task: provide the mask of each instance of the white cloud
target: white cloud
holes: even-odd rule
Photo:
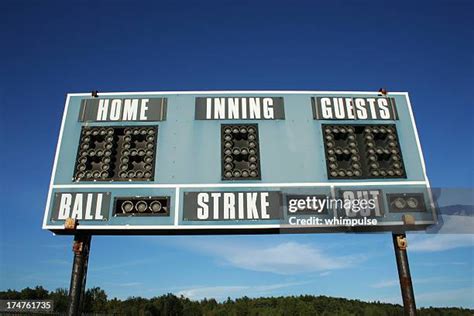
[[[89,269],[89,271],[94,272],[98,272],[106,270],[122,269],[123,268],[151,263],[154,261],[150,259],[140,259],[142,260],[138,260],[124,261],[119,263],[106,265],[104,266],[93,267]]]
[[[474,235],[468,234],[437,234],[435,235],[418,235],[414,236],[408,240],[408,247],[409,251],[430,252],[443,251],[458,248],[470,247],[474,246]]]
[[[142,287],[144,283],[140,282],[102,282],[101,284],[105,286],[114,288],[121,287],[127,288],[132,287]]]
[[[459,266],[468,265],[468,262],[450,261],[437,261],[435,262],[417,262],[416,265],[419,266],[437,267],[445,265],[452,265]]]
[[[460,280],[456,279],[451,279],[439,277],[432,277],[430,278],[423,278],[415,279],[414,278],[413,283],[416,288],[416,285],[421,284],[432,283],[441,282],[445,283],[452,282],[457,282]],[[383,280],[374,284],[370,285],[373,288],[384,288],[398,286],[400,284],[398,279],[389,279],[387,280]]]
[[[474,216],[468,216],[450,215],[442,214],[440,220],[439,226],[434,226],[435,229],[438,228],[440,229],[436,233],[452,234],[456,233],[457,234],[474,234]]]
[[[251,297],[268,295],[277,290],[290,287],[306,284],[311,282],[308,281],[304,282],[294,282],[271,284],[267,285],[245,286],[236,285],[220,286],[194,287],[181,290],[176,293],[178,296],[182,295],[194,300],[206,298],[224,299],[228,297],[238,297],[247,296]]]
[[[474,288],[460,288],[462,289],[448,290],[433,292],[421,293],[416,295],[416,299],[421,303],[426,303],[433,304],[433,306],[449,306],[458,305],[458,302],[461,300],[471,301],[471,307],[473,306],[472,301],[472,297],[474,297]]]
[[[425,307],[429,306],[440,307],[457,307],[462,306],[466,308],[473,308],[474,304],[471,297],[474,297],[474,288],[470,288],[465,288],[446,290],[430,292],[423,292],[419,293],[415,291],[415,295],[417,307]],[[398,304],[402,304],[401,296],[391,297],[380,299],[380,301],[389,303]]]
[[[470,216],[442,215],[442,223],[438,231],[432,235],[431,233],[425,234],[415,234],[411,235],[408,241],[409,242],[408,247],[410,251],[430,252],[443,251],[452,249],[470,247],[474,246],[474,217]]]
[[[210,298],[221,299],[229,296],[233,297],[236,296],[240,296],[240,294],[245,292],[249,288],[245,286],[214,286],[212,287],[201,287],[193,288],[182,290],[177,293],[178,296],[184,296],[190,299],[194,300],[206,298]]]
[[[143,284],[140,282],[127,282],[125,283],[120,283],[116,284],[116,286],[123,287],[135,287],[140,286]]]
[[[193,249],[216,257],[225,264],[248,270],[257,271],[268,272],[285,275],[290,274],[297,274],[311,272],[326,272],[330,270],[346,268],[357,264],[366,259],[362,255],[353,256],[336,256],[325,253],[320,249],[312,245],[294,242],[282,242],[277,244],[232,242],[217,242],[214,240],[199,240],[198,242],[194,241],[191,245],[187,243]]]
[[[384,288],[391,287],[395,286],[399,284],[399,280],[393,279],[391,280],[383,280],[374,284],[371,285],[372,288]]]

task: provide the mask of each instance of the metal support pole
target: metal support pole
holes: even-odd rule
[[[404,309],[404,315],[415,316],[416,314],[416,307],[414,294],[410,271],[409,266],[407,254],[407,243],[405,234],[396,234],[392,234],[397,266]]]
[[[91,235],[76,234],[74,238],[73,248],[74,258],[72,269],[69,296],[69,301],[67,315],[70,316],[75,316],[80,315],[83,303],[84,294],[86,281],[88,260],[91,240]]]

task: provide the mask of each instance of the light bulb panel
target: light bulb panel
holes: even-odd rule
[[[322,124],[322,132],[324,144],[328,179],[374,179],[397,178],[406,178],[406,173],[403,162],[396,126],[392,124],[378,125],[326,125]]]
[[[233,125],[225,124],[221,126],[221,162],[222,180],[260,180],[261,176],[258,125],[256,124],[243,124]]]
[[[156,126],[106,127],[94,127],[84,126],[81,131],[81,135],[79,143],[73,180],[77,182],[84,181],[150,181],[154,180],[154,176],[156,149],[158,131]]]
[[[166,196],[147,196],[143,197],[137,196],[132,197],[119,197],[115,199],[114,208],[114,215],[117,216],[170,216],[170,197]]]
[[[424,199],[424,193],[398,193],[396,194],[387,194],[387,198],[390,212],[426,212],[427,210],[426,205]]]

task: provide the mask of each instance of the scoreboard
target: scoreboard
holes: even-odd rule
[[[87,93],[76,93],[67,95],[44,217],[43,228],[58,234],[73,234],[78,231],[94,234],[193,234],[364,231],[400,231],[424,229],[437,221],[418,136],[408,94],[401,91],[384,95],[371,92],[282,91],[197,91],[191,92],[158,92],[102,93],[95,97]]]

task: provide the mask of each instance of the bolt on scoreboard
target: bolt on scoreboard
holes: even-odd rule
[[[102,93],[95,97],[87,93],[68,94],[58,141],[43,223],[43,228],[58,234],[72,234],[79,231],[95,234],[197,234],[360,231],[401,231],[425,229],[437,220],[408,93],[398,92],[382,95],[371,92],[261,91],[200,91],[196,92],[158,92]],[[72,220],[75,224],[73,229],[64,224]]]

